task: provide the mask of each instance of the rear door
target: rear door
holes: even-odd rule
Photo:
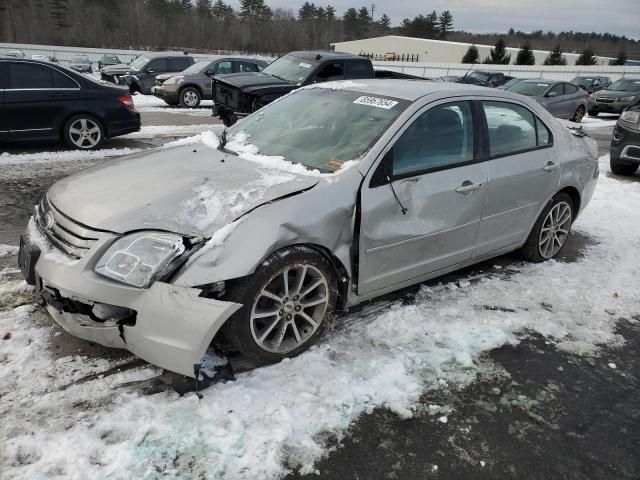
[[[9,125],[9,135],[11,139],[21,139],[43,137],[57,137],[61,119],[64,117],[65,111],[69,109],[78,98],[80,94],[80,84],[70,76],[63,72],[46,65],[23,62],[11,62],[9,66],[9,88],[5,90],[5,105],[4,116]]]
[[[566,109],[566,116],[565,118],[569,119],[573,118],[577,109],[582,103],[584,98],[584,94],[574,85],[569,83],[564,83],[563,86],[564,86]]]
[[[414,281],[422,276],[471,259],[486,193],[487,174],[485,163],[477,163],[478,135],[474,128],[473,104],[466,100],[441,102],[423,109],[397,135],[370,180],[366,179],[361,191],[361,220],[359,257],[358,293],[362,295],[394,285]]]
[[[559,160],[553,157],[553,140],[550,130],[535,115],[531,110],[521,105],[505,101],[486,100],[482,102],[482,110],[486,116],[485,135],[488,140],[488,160],[484,163],[487,167],[489,179],[485,205],[479,230],[474,256],[479,256],[518,244],[526,238],[542,205],[555,191],[559,183],[561,168]]]

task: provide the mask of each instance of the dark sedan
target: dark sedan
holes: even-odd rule
[[[30,60],[0,59],[0,107],[0,143],[8,143],[30,141],[63,141],[69,146],[76,149],[89,150],[99,147],[106,139],[140,130],[140,115],[134,108],[133,100],[126,88],[104,84],[64,67],[45,62]]]
[[[610,165],[611,169],[614,174],[629,176],[634,174],[640,165],[640,102],[635,105],[630,107],[621,114],[613,133],[610,152]]]

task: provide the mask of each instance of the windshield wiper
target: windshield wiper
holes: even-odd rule
[[[218,149],[223,152],[232,154],[237,156],[238,154],[235,152],[231,150],[226,149],[225,147],[228,142],[227,133],[227,128],[225,125],[225,127],[221,135],[220,134]]]

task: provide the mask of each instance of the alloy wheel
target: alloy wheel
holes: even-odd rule
[[[573,121],[576,123],[581,123],[582,119],[584,118],[585,112],[584,108],[581,106],[579,106],[576,111],[574,115]]]
[[[79,148],[84,149],[90,149],[98,145],[101,139],[101,132],[100,128],[93,120],[85,118],[80,118],[72,123],[69,128],[69,136],[72,143]]]
[[[312,265],[299,264],[294,266],[288,266],[271,278],[258,294],[251,308],[250,327],[253,339],[260,348],[271,353],[285,354],[299,347],[308,341],[320,326],[329,305],[329,291],[328,282],[323,273]]]
[[[546,216],[540,232],[539,241],[539,250],[542,257],[549,259],[556,255],[565,243],[571,226],[572,214],[571,206],[565,202],[559,202],[553,206]]]

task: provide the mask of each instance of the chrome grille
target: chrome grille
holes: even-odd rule
[[[35,208],[35,214],[36,224],[43,235],[56,247],[68,254],[77,258],[81,258],[87,250],[89,250],[94,242],[98,240],[98,231],[89,228],[71,219],[65,215],[53,205],[45,195],[41,201]]]

